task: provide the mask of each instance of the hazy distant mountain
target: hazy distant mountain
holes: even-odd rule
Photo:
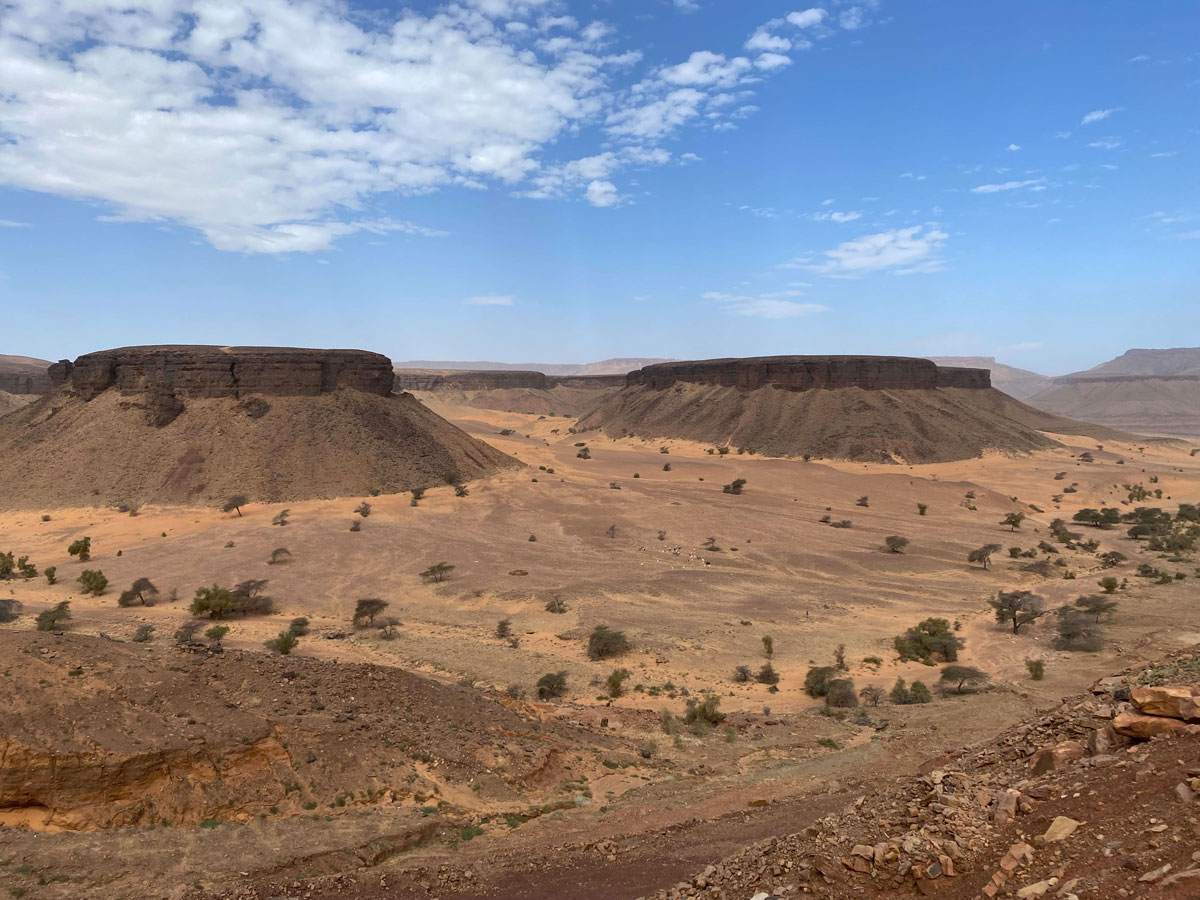
[[[1131,349],[1114,359],[1087,370],[1074,373],[1068,377],[1147,376],[1200,376],[1200,348],[1172,348],[1168,349]]]
[[[1054,383],[1028,400],[1030,404],[1048,411],[1141,433],[1189,436],[1200,435],[1200,348],[1174,348],[1170,349],[1133,349],[1112,360],[1087,370],[1054,379]]]
[[[50,391],[50,383],[47,371],[50,361],[29,357],[0,354],[0,390],[15,395],[40,394]]]
[[[565,376],[570,375],[611,375],[624,374],[651,364],[672,361],[667,359],[631,358],[615,358],[584,364],[506,363],[486,361],[441,361],[419,360],[393,362],[393,369],[413,369],[475,371],[485,370],[492,371],[515,370],[540,372],[547,375]]]
[[[1003,392],[1019,400],[1024,400],[1052,385],[1053,379],[1035,372],[998,363],[994,357],[929,357],[930,360],[942,366],[977,368],[985,368],[991,371],[992,385]]]

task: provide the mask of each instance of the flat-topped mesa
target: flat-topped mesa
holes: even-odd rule
[[[18,395],[44,394],[49,392],[51,388],[51,382],[48,374],[0,373],[0,391],[11,394]]]
[[[990,372],[986,369],[940,367],[927,359],[877,356],[778,356],[751,358],[732,358],[655,364],[626,375],[626,386],[642,385],[659,391],[679,382],[687,382],[748,389],[771,387],[794,391],[858,387],[871,390],[928,389],[943,387],[966,388],[990,388]]]
[[[441,389],[448,389],[465,391],[516,388],[543,389],[547,387],[548,377],[541,372],[516,370],[472,370],[450,371],[420,370],[396,370],[394,383],[396,391],[433,391]]]
[[[627,375],[619,374],[615,375],[581,375],[547,376],[547,387],[565,387],[587,389],[619,388],[625,386],[627,379]]]
[[[64,386],[87,401],[112,387],[125,394],[164,393],[183,398],[239,397],[250,393],[277,396],[314,396],[345,387],[381,396],[391,395],[393,376],[389,358],[367,351],[260,347],[232,347],[175,345],[119,348],[82,355],[73,362],[65,360],[51,366],[48,373],[55,387]]]

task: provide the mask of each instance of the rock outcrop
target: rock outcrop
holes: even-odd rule
[[[321,350],[290,348],[183,346],[132,347],[89,353],[72,362],[65,359],[49,367],[49,377],[56,388],[64,385],[87,401],[111,387],[125,394],[165,391],[182,398],[239,397],[250,394],[273,396],[314,396],[344,387],[388,397],[392,389],[391,360],[380,354],[356,350]]]
[[[871,390],[933,389],[939,387],[987,388],[991,386],[988,370],[943,368],[926,359],[870,356],[781,356],[777,357],[732,358],[664,363],[651,366],[629,373],[626,379],[627,386],[642,385],[659,391],[679,382],[685,382],[747,389],[774,387],[797,391],[854,387]]]
[[[48,361],[35,358],[0,354],[0,391],[16,395],[32,395],[48,393],[51,389],[51,382],[47,373]]]
[[[541,390],[547,387],[548,377],[541,372],[512,370],[476,371],[446,371],[396,370],[395,375],[395,389],[405,391],[437,391],[441,390],[472,391],[523,388]]]

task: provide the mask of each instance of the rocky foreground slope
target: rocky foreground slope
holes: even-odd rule
[[[55,391],[0,421],[0,501],[10,507],[76,506],[150,502],[205,505],[222,502],[234,492],[265,501],[386,493],[469,480],[517,465],[510,457],[469,436],[405,394],[392,396],[392,365],[385,356],[359,351],[279,348],[135,347],[90,354],[49,367]]]
[[[1102,680],[1089,696],[1066,699],[1057,709],[980,746],[928,762],[920,775],[903,779],[880,795],[861,797],[846,811],[823,818],[802,832],[765,841],[695,875],[692,879],[652,895],[654,900],[742,900],[808,895],[830,898],[933,896],[951,900],[1000,897],[1114,900],[1118,898],[1200,897],[1200,658],[1194,650],[1165,665]]]
[[[684,439],[738,447],[773,456],[804,456],[875,461],[937,462],[978,456],[987,451],[1026,452],[1054,445],[1043,431],[1103,432],[1034,410],[993,389],[986,369],[941,367],[928,360],[896,357],[841,356],[837,357],[770,357],[671,363],[652,366],[628,374],[625,388],[608,398],[579,422],[579,429],[599,428],[611,436]]]

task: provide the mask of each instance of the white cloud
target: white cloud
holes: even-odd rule
[[[1073,133],[1071,131],[1057,131],[1055,137],[1060,140],[1069,139]]]
[[[898,274],[912,274],[938,271],[944,266],[939,254],[949,235],[939,229],[936,223],[881,232],[845,242],[825,252],[823,261],[814,263],[808,258],[801,258],[783,265],[790,268],[807,268],[835,277],[857,277],[874,272],[891,270]]]
[[[751,64],[747,58],[741,57],[728,58],[721,54],[708,51],[696,51],[691,54],[686,62],[662,69],[659,74],[663,81],[675,85],[731,87],[736,85],[749,71]]]
[[[448,186],[520,181],[539,166],[536,155],[544,146],[599,112],[607,78],[605,57],[565,47],[550,61],[540,58],[488,17],[528,16],[551,5],[550,0],[476,0],[423,15],[409,11],[388,19],[347,18],[345,8],[331,0],[284,3],[273,0],[132,0],[119,6],[93,0],[13,0],[0,8],[0,80],[6,96],[0,107],[0,184],[104,203],[123,220],[177,222],[196,229],[219,248],[252,252],[324,250],[336,237],[362,230],[420,230],[356,220],[365,201],[378,194],[415,194]]]
[[[1120,138],[1112,137],[1108,137],[1088,143],[1088,147],[1110,150],[1119,148],[1124,143]]]
[[[792,61],[790,57],[777,53],[764,53],[757,57],[754,63],[755,67],[767,71],[772,71],[790,65]]]
[[[792,42],[787,38],[770,33],[767,26],[762,26],[745,42],[744,49],[754,52],[764,52],[785,53],[792,48]]]
[[[1043,179],[1029,179],[1031,180],[1011,181],[995,184],[986,184],[974,187],[969,190],[974,193],[992,193],[1013,190],[1042,184]]]
[[[672,0],[674,7],[684,12],[690,13],[698,11],[700,7],[696,0]]]
[[[611,181],[593,180],[588,185],[586,191],[586,198],[593,205],[599,207],[610,207],[621,201],[616,187]]]
[[[1118,111],[1118,108],[1110,108],[1108,109],[1101,109],[1092,111],[1084,115],[1080,124],[1085,125],[1091,124],[1108,118],[1114,113]]]
[[[1198,231],[1184,232],[1174,236],[1179,239],[1192,240],[1200,239],[1200,230],[1196,230]]]
[[[828,307],[820,304],[801,302],[784,298],[802,296],[804,292],[793,290],[751,295],[730,294],[721,292],[708,292],[702,295],[704,299],[720,303],[726,312],[738,315],[764,318],[773,320],[799,317],[827,311]]]
[[[1010,143],[1006,149],[1011,152],[1019,151],[1021,149],[1020,145],[1014,143]]]
[[[809,217],[814,221],[830,221],[841,224],[851,222],[862,218],[862,212],[858,211],[824,211],[815,213]]]
[[[1145,54],[1140,54],[1130,58],[1129,62],[1133,63],[1150,61],[1151,57]]]
[[[1172,157],[1178,155],[1178,151],[1165,151],[1161,152],[1157,152],[1150,154],[1151,158],[1167,158]]]
[[[480,295],[468,298],[465,302],[470,305],[485,306],[501,306],[510,307],[514,305],[515,298],[511,295]]]
[[[842,11],[839,17],[839,23],[841,27],[847,30],[855,30],[861,28],[865,23],[865,12],[862,7],[854,6]]]
[[[0,219],[0,228],[21,228],[30,227],[30,223],[17,221],[8,219]]]
[[[785,18],[788,23],[798,28],[810,28],[822,24],[828,15],[827,10],[820,8],[810,8],[803,11],[798,11],[787,14]]]

